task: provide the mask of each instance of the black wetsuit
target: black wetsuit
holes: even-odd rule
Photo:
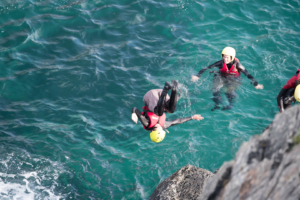
[[[220,60],[209,66],[200,70],[198,74],[196,76],[200,77],[200,75],[206,71],[208,69],[212,69],[213,67],[217,67],[218,71],[213,73],[215,73],[214,80],[213,94],[213,98],[212,98],[215,103],[215,108],[219,108],[218,104],[222,103],[222,100],[220,90],[223,86],[227,86],[227,91],[225,94],[228,99],[230,105],[226,107],[231,108],[233,103],[234,103],[234,98],[236,97],[235,90],[240,84],[241,83],[239,77],[235,77],[235,75],[225,75],[219,72],[219,70],[223,68],[224,66],[224,61]],[[257,87],[258,83],[254,78],[245,68],[241,63],[236,60],[235,60],[231,62],[227,64],[226,64],[228,69],[231,69],[232,65],[236,64],[236,68],[239,73],[243,73],[247,78],[251,80],[253,85]]]
[[[135,113],[138,117],[138,118],[145,127],[148,127],[150,123],[150,121],[146,114],[144,112],[144,116],[135,106],[132,110],[132,113]],[[192,120],[192,117],[188,117],[184,118],[181,118],[170,121],[165,121],[163,128],[164,129],[166,129],[174,125],[181,124],[187,121]]]
[[[280,112],[282,112],[282,110],[288,108],[291,104],[291,102],[288,102],[287,104],[283,102],[283,109],[281,106],[281,101],[282,101],[287,97],[293,96],[294,95],[294,91],[296,87],[299,83],[296,79],[299,73],[299,71],[297,71],[295,75],[290,79],[287,82],[284,86],[279,93],[277,97],[277,101],[278,107]]]

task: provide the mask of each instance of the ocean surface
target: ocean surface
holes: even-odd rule
[[[278,112],[276,97],[286,81],[294,75],[300,64],[300,0],[214,0],[139,0],[61,0],[57,1],[41,0],[0,0],[0,196],[0,200],[17,199],[148,199],[159,183],[185,165],[190,164],[214,172],[225,162],[233,159],[240,145],[254,135],[259,134],[267,127]],[[168,128],[169,132],[163,142],[157,144],[152,142],[140,123],[136,124],[131,121],[131,108],[136,107],[141,110],[144,94],[149,90],[163,87],[165,81],[177,80],[182,91],[175,113],[166,115],[169,120],[200,114],[205,118],[201,121],[191,121]],[[221,50],[228,45],[236,49],[237,57],[255,79],[264,86],[264,90],[256,90],[249,79],[242,74],[242,85],[236,90],[237,96],[233,110],[211,110],[214,106],[212,99],[213,74],[207,70],[196,83],[191,82],[191,75],[197,74],[199,70],[221,59]],[[228,103],[223,91],[224,106]]]

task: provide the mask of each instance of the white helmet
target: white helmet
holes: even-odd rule
[[[234,48],[230,47],[225,47],[222,52],[222,59],[224,54],[225,55],[231,56],[231,61],[233,61],[236,55],[236,52]]]

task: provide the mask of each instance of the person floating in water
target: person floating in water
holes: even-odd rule
[[[172,81],[173,86],[166,82],[163,89],[153,89],[149,91],[144,95],[143,100],[145,104],[143,107],[143,112],[141,113],[135,106],[132,110],[131,118],[136,124],[139,118],[144,128],[145,129],[151,131],[150,136],[151,140],[156,143],[160,142],[164,139],[165,135],[165,130],[170,127],[174,125],[179,124],[186,122],[190,120],[200,120],[205,119],[200,115],[194,115],[190,117],[183,118],[177,119],[170,121],[166,121],[166,116],[164,112],[174,113],[176,106],[178,97],[177,96],[177,87],[178,83],[176,81]],[[167,91],[171,90],[171,96],[170,98]]]
[[[298,69],[295,75],[290,79],[287,82],[283,87],[279,93],[277,97],[277,101],[278,107],[280,112],[282,112],[287,108],[291,106],[291,103],[296,101],[300,102],[300,69]]]
[[[212,111],[221,107],[218,105],[222,103],[222,101],[220,89],[227,86],[227,90],[225,94],[230,104],[222,109],[232,109],[233,104],[236,96],[235,89],[240,85],[241,81],[240,74],[241,72],[249,78],[252,82],[256,89],[263,89],[263,85],[259,84],[258,83],[239,61],[236,57],[236,52],[234,48],[230,47],[225,47],[221,54],[223,59],[207,67],[200,70],[196,76],[193,75],[191,81],[195,82],[199,79],[200,75],[208,69],[215,67],[219,68],[219,72],[212,72],[216,75],[214,75],[213,96],[213,101],[215,102],[215,106]]]

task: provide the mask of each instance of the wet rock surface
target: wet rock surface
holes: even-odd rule
[[[209,178],[213,176],[213,173],[204,169],[199,168],[191,165],[186,165],[188,166],[183,167],[172,175],[159,184],[150,197],[150,200],[160,200],[183,199],[197,199],[201,194],[202,189],[204,184]]]

